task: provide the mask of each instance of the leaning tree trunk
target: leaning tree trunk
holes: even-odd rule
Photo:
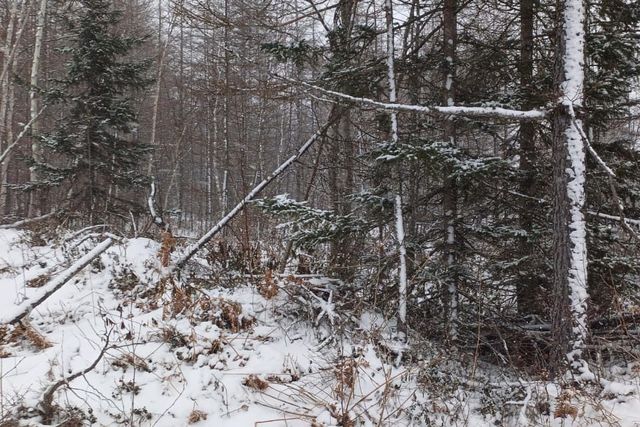
[[[562,374],[567,367],[580,380],[592,379],[593,375],[583,357],[582,353],[588,333],[587,316],[587,262],[586,227],[584,215],[586,166],[584,142],[580,132],[581,121],[579,117],[583,107],[585,24],[585,9],[583,0],[564,0],[557,49],[558,58],[555,79],[560,98],[553,119],[554,260],[554,306],[552,320],[552,333],[555,351],[552,366],[554,375]]]

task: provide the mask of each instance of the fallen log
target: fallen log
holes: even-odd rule
[[[57,212],[52,212],[44,215],[33,218],[26,219],[11,223],[7,224],[0,224],[0,229],[6,229],[19,228],[36,222],[43,221],[50,218],[55,217],[61,213],[56,211]]]
[[[68,268],[59,274],[39,289],[35,295],[30,298],[6,311],[0,315],[0,324],[14,324],[19,322],[31,312],[34,308],[38,306],[69,281],[78,273],[109,248],[115,241],[111,238],[107,238],[86,254],[77,260]]]

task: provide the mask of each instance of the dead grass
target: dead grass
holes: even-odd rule
[[[575,394],[572,390],[564,390],[558,397],[556,402],[556,408],[554,412],[554,418],[566,418],[569,416],[574,420],[578,417],[578,408],[570,402]]]
[[[207,420],[208,414],[205,412],[198,410],[194,409],[191,413],[188,418],[188,422],[189,424],[193,424],[197,423],[201,421]]]
[[[251,374],[243,380],[242,384],[248,387],[259,391],[263,391],[269,388],[269,383],[266,381],[258,377],[257,375]]]
[[[111,362],[112,366],[122,368],[125,372],[130,366],[138,370],[146,372],[152,372],[146,361],[142,358],[132,353],[125,353],[120,357],[116,359]]]
[[[26,286],[32,288],[39,288],[43,286],[49,281],[51,277],[50,274],[46,273],[29,280],[26,282]]]
[[[351,394],[355,385],[358,373],[358,362],[353,358],[345,357],[336,364],[333,371],[336,381],[334,388],[334,392],[339,399],[343,399]]]
[[[170,231],[163,231],[162,234],[162,243],[158,255],[160,259],[162,267],[168,267],[170,260],[170,255],[175,250],[176,240]]]
[[[238,303],[219,297],[213,297],[203,296],[194,303],[193,318],[197,321],[210,321],[221,329],[225,329],[235,333],[248,329],[253,325],[255,319],[244,315],[242,311],[242,306]]]
[[[53,345],[31,325],[23,322],[17,325],[8,335],[4,337],[0,333],[0,343],[18,343],[26,340],[34,347],[38,350],[42,350],[50,347]]]
[[[263,280],[258,283],[257,288],[258,291],[261,296],[268,300],[274,298],[278,293],[279,289],[275,282],[273,271],[269,269],[265,272]]]

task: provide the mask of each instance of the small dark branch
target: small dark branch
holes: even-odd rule
[[[94,369],[110,348],[110,341],[109,341],[111,330],[106,333],[105,343],[97,357],[92,364],[83,370],[74,373],[67,377],[65,377],[51,385],[48,388],[43,395],[40,404],[40,411],[42,415],[42,423],[46,425],[50,425],[53,419],[55,413],[55,409],[53,403],[53,399],[54,395],[59,388],[70,383],[73,380],[90,372]]]

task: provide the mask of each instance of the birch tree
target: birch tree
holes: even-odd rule
[[[458,284],[459,276],[457,272],[457,258],[459,254],[459,243],[457,238],[458,194],[458,189],[453,167],[448,165],[445,169],[442,207],[444,216],[445,248],[444,255],[448,273],[446,289],[445,306],[448,339],[456,341],[458,333],[456,324],[458,315]],[[444,57],[443,68],[443,95],[444,105],[452,108],[455,104],[455,90],[457,27],[457,0],[444,0],[443,7],[443,53]],[[456,128],[452,117],[447,117],[444,122],[444,139],[452,147],[456,147]]]
[[[398,190],[394,198],[395,202],[395,224],[400,266],[398,276],[399,289],[398,310],[398,317],[403,330],[406,324],[407,299],[407,275],[405,233],[404,227],[402,195],[403,191],[402,166],[400,165],[397,172]],[[389,89],[389,102],[396,103],[397,99],[396,80],[395,76],[394,61],[395,50],[394,46],[393,5],[392,0],[386,0],[385,7],[386,22],[387,28],[386,36],[387,52],[387,77]],[[398,135],[398,125],[397,112],[393,111],[390,114],[390,132],[392,144],[397,145],[399,140]]]
[[[34,45],[34,49],[30,77],[30,85],[29,92],[31,129],[31,149],[34,162],[38,164],[45,164],[43,148],[38,139],[39,128],[38,119],[40,108],[40,104],[37,91],[39,83],[39,76],[41,55],[45,25],[46,13],[48,0],[40,0],[36,20],[36,27]],[[43,197],[38,197],[37,190],[33,190],[30,195],[29,204],[29,217],[39,216],[45,208],[45,201]],[[37,182],[41,180],[41,175],[36,167],[30,167],[30,178],[31,182]]]

